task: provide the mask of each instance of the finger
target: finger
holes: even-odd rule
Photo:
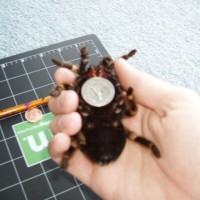
[[[54,76],[55,80],[58,84],[69,84],[74,82],[76,77],[75,78],[75,74],[70,70],[65,68],[58,68],[55,72]]]
[[[75,91],[70,90],[64,91],[63,90],[59,96],[55,98],[51,98],[48,103],[48,106],[51,111],[55,114],[64,114],[72,112],[76,110],[78,106],[78,96]]]
[[[79,132],[81,128],[82,124],[81,116],[76,112],[73,112],[68,114],[62,115],[56,115],[52,120],[50,124],[50,128],[54,135],[55,134],[59,132],[63,132],[68,135],[73,135]]]
[[[69,136],[63,133],[57,133],[52,139],[50,142],[48,147],[50,155],[54,161],[55,162],[58,164],[60,164],[62,157],[64,153],[65,152],[69,149],[71,140]]]
[[[115,70],[123,87],[126,89],[131,86],[134,90],[134,93],[138,102],[139,103],[150,108],[155,109],[158,111],[162,110],[160,111],[166,110],[166,106],[168,106],[168,102],[165,104],[166,99],[169,94],[169,92],[172,88],[172,86],[158,79],[157,79],[150,75],[140,71],[134,68],[127,62],[123,59],[119,59],[115,61]]]

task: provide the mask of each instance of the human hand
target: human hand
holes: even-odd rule
[[[176,87],[156,79],[149,75],[135,69],[122,59],[115,60],[115,69],[121,83],[124,88],[133,87],[138,106],[138,111],[136,116],[124,119],[123,124],[129,130],[154,142],[160,150],[162,158],[156,159],[149,151],[133,141],[127,140],[126,145],[122,153],[118,159],[106,166],[102,166],[93,163],[87,159],[81,151],[77,150],[74,155],[70,158],[67,171],[75,176],[103,198],[111,200],[116,199],[131,199],[143,200],[156,199],[160,200],[165,199],[176,200],[178,199],[187,200],[191,199],[200,200],[200,125],[199,121],[200,117],[200,97],[194,92],[188,89]],[[81,128],[81,117],[76,111],[78,104],[78,95],[73,91],[62,91],[61,95],[49,101],[49,108],[55,114],[55,118],[51,121],[51,129],[54,135],[49,145],[49,151],[54,161],[59,165],[64,152],[68,150],[70,146],[70,136],[76,134]],[[57,83],[73,83],[75,79],[74,73],[66,69],[60,68],[55,72],[55,78]]]

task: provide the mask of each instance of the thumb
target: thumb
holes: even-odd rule
[[[138,70],[132,66],[126,61],[124,59],[120,58],[120,59],[116,60],[114,64],[115,70],[118,77],[121,83],[125,90],[129,87],[132,87],[134,91],[134,94],[138,103],[151,109],[157,110],[159,111],[165,109],[165,105],[163,101],[168,95],[169,90],[171,89],[171,85],[164,82],[160,80],[155,78],[149,74],[142,72]]]

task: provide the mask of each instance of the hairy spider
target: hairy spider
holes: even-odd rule
[[[98,65],[88,65],[89,59],[88,50],[85,46],[80,49],[81,61],[78,67],[70,63],[61,62],[55,59],[52,59],[53,63],[61,67],[64,67],[73,71],[77,77],[73,85],[56,85],[50,95],[54,97],[59,96],[62,90],[72,90],[76,91],[79,97],[79,105],[77,110],[80,114],[83,120],[81,131],[71,138],[72,140],[70,148],[63,156],[61,168],[65,169],[68,165],[68,161],[76,149],[80,149],[90,160],[96,163],[104,165],[109,163],[117,159],[121,153],[125,145],[127,139],[130,139],[150,149],[157,158],[161,157],[159,150],[154,143],[144,137],[138,136],[124,128],[121,121],[125,116],[134,116],[138,110],[133,92],[133,88],[130,87],[126,90],[123,89],[119,82],[114,70],[114,63],[109,56],[105,56]],[[131,58],[136,52],[136,50],[132,50],[126,55],[121,57],[127,60],[130,56]]]

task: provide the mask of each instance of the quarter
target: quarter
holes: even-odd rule
[[[93,106],[96,107],[102,107],[108,105],[113,99],[115,95],[115,89],[113,85],[108,79],[101,77],[94,77],[89,79],[82,85],[81,92],[82,97],[88,104]]]

